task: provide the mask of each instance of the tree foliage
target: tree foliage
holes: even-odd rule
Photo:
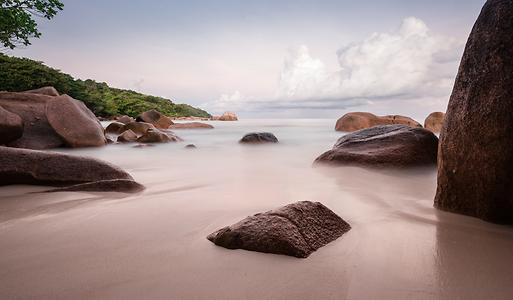
[[[65,6],[60,1],[56,0],[0,0],[0,42],[4,48],[8,48],[13,49],[18,46],[23,45],[30,45],[30,38],[39,38],[41,35],[37,28],[37,23],[34,17],[39,17],[47,19],[51,19]]]
[[[35,61],[25,58],[18,58],[0,54],[0,90],[18,92],[48,86],[53,86],[61,93],[67,94],[84,102],[96,115],[106,117],[117,115],[128,115],[134,117],[143,112],[151,109],[155,109],[169,116],[186,116],[211,117],[207,112],[185,104],[175,104],[171,100],[159,97],[142,94],[134,91],[112,88],[105,83],[97,82],[93,80],[76,80],[71,76],[60,71],[49,67],[40,62]]]

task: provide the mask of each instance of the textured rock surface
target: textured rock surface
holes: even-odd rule
[[[53,185],[59,186],[98,181],[116,179],[121,179],[134,180],[129,174],[117,167],[105,162],[91,158],[69,155],[53,152],[11,148],[7,147],[0,147],[0,185],[20,184]]]
[[[22,118],[24,124],[24,128],[22,137],[12,142],[7,144],[7,146],[19,148],[38,149],[45,149],[61,147],[65,144],[63,140],[50,125],[46,116],[46,104],[56,97],[31,93],[22,93],[0,92],[0,106],[9,111],[18,115]]]
[[[103,127],[94,114],[87,108],[83,102],[74,99],[66,95],[62,95],[53,99],[47,103],[46,110],[47,119],[51,126],[66,143],[69,147],[93,147],[106,145],[107,142],[104,133]]]
[[[422,128],[413,128],[403,125],[384,125],[361,130],[346,135],[340,138],[332,149],[324,153],[315,160],[316,163],[326,163],[340,165],[359,165],[377,167],[409,167],[429,165],[436,165],[437,156],[438,138],[431,132]]]
[[[126,131],[127,130],[131,130],[136,134],[139,136],[144,135],[147,131],[151,129],[155,129],[155,128],[152,124],[143,122],[132,122],[127,124],[122,128],[122,132]]]
[[[251,133],[247,134],[239,141],[240,143],[251,144],[275,143],[278,143],[278,139],[274,136],[274,134],[266,132],[263,132],[259,133]]]
[[[469,37],[449,103],[444,124],[441,133],[440,148],[438,162],[438,184],[435,201],[435,206],[440,209],[477,217],[492,222],[513,224],[513,37],[513,0],[495,0],[487,1]]]
[[[242,249],[267,253],[283,254],[301,258],[305,258],[321,247],[335,240],[351,229],[350,225],[325,206],[318,202],[302,201],[274,210],[248,217],[237,223],[219,230],[211,234],[206,238],[217,245],[230,249]]]
[[[149,129],[144,135],[140,136],[137,140],[137,142],[142,143],[163,143],[180,141],[180,139],[176,136],[171,133],[165,133],[160,131],[156,129]]]
[[[6,144],[15,140],[19,139],[23,134],[23,121],[20,116],[14,113],[8,111],[4,109],[0,105],[0,145]]]
[[[51,96],[59,96],[59,94],[57,90],[53,87],[49,86],[45,87],[39,88],[38,89],[30,90],[26,91],[26,93],[32,93],[44,95]]]
[[[118,136],[117,141],[118,142],[124,143],[133,142],[137,141],[138,137],[132,130],[126,130]]]
[[[172,119],[155,110],[150,110],[145,112],[144,112],[138,116],[136,120],[140,122],[144,122],[152,124],[157,128],[162,129],[168,129],[173,123]]]
[[[441,129],[444,121],[445,113],[441,112],[432,112],[426,119],[424,123],[424,128],[429,130],[435,133],[437,133],[441,132]]]
[[[170,126],[170,129],[212,129],[215,127],[209,124],[197,122],[190,122],[188,123],[176,123]]]
[[[422,125],[412,119],[408,117],[397,115],[377,116],[371,113],[365,112],[352,112],[346,114],[339,119],[337,121],[335,128],[336,131],[352,132],[358,130],[380,125],[391,125],[398,124],[405,125],[416,128],[417,127],[422,127]]]
[[[126,130],[124,126],[126,125],[120,122],[111,122],[105,129],[105,133],[108,134],[113,134],[117,135],[120,134]]]

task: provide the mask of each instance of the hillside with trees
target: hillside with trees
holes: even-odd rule
[[[155,109],[169,116],[187,116],[210,117],[210,113],[186,104],[176,104],[165,98],[143,94],[133,91],[109,87],[105,82],[99,82],[89,79],[85,80],[75,79],[70,75],[49,67],[40,62],[25,58],[19,58],[0,54],[0,91],[11,91],[16,92],[39,88],[45,86],[54,86],[60,93],[67,94],[76,99],[83,101],[97,116],[108,117],[118,115],[128,115],[134,117],[147,110]]]

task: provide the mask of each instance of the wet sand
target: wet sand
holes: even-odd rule
[[[93,156],[115,163],[128,171],[148,189],[137,195],[68,192],[52,194],[33,193],[48,187],[11,186],[0,188],[0,299],[379,299],[511,299],[513,290],[513,228],[486,223],[476,219],[437,211],[432,207],[436,184],[435,168],[403,172],[381,172],[352,167],[336,168],[312,168],[311,164],[317,155],[329,148],[340,134],[333,132],[332,121],[281,121],[213,122],[217,129],[204,131],[175,131],[187,142],[138,149],[125,145],[115,145],[100,149],[66,150],[72,154]],[[205,238],[210,233],[249,215],[300,200],[320,201],[350,223],[353,229],[342,237],[304,259],[217,247]],[[271,131],[282,141],[279,145],[252,147],[237,145],[236,140],[255,128]],[[193,150],[182,148],[191,141],[199,147]]]

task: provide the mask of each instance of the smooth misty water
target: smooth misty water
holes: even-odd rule
[[[330,148],[341,134],[333,130],[334,120],[246,120],[237,122],[213,122],[214,130],[176,130],[186,142],[134,149],[131,145],[113,145],[99,149],[64,150],[71,154],[92,156],[109,161],[125,169],[148,188],[136,196],[112,193],[79,193],[39,194],[47,187],[13,186],[0,188],[0,299],[363,299],[511,299],[513,289],[513,228],[489,224],[476,219],[436,211],[432,206],[436,185],[436,169],[395,172],[375,171],[352,167],[330,168],[312,168],[312,162],[317,155]],[[304,259],[238,250],[229,250],[215,246],[204,238],[210,233],[247,216],[300,200],[320,201],[350,223],[353,229],[342,237]],[[271,131],[280,139],[280,145],[244,146],[236,142],[249,131]],[[187,143],[194,143],[198,149],[183,149]]]

